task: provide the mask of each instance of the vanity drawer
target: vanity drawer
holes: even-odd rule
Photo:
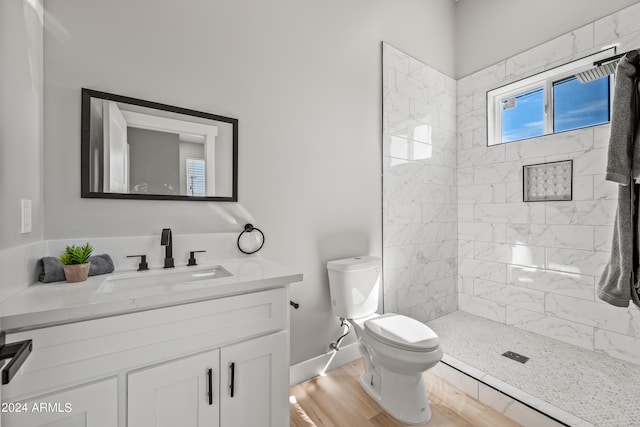
[[[7,342],[13,342],[29,339],[33,339],[33,352],[14,379],[2,389],[3,398],[21,398],[45,391],[85,382],[145,366],[253,337],[288,328],[288,289],[284,287],[271,290],[162,308],[22,332],[8,335]]]

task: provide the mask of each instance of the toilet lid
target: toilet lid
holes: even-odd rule
[[[416,320],[409,317],[393,313],[388,313],[366,321],[364,327],[365,332],[375,339],[393,347],[415,351],[427,351],[439,347],[439,339],[436,333],[426,325]]]

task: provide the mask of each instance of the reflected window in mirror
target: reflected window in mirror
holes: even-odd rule
[[[82,197],[185,200],[237,201],[238,120],[231,118],[103,92],[82,89]]]

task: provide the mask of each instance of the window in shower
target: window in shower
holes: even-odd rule
[[[576,77],[577,73],[593,67],[593,61],[611,56],[613,51],[607,50],[544,72],[487,92],[488,145],[494,145],[566,131],[609,122],[613,78],[608,75],[582,84]]]
[[[609,102],[610,96],[610,80],[608,76],[581,84],[575,76],[572,76],[553,83],[553,133],[609,122],[610,118]]]

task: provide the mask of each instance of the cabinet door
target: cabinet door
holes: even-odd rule
[[[127,411],[128,425],[132,427],[214,427],[219,425],[219,349],[176,360],[128,374],[128,407]]]
[[[280,427],[289,425],[288,388],[289,376],[289,352],[288,331],[283,331],[225,347],[220,350],[221,376],[221,427],[255,426],[266,427]]]
[[[11,412],[2,412],[2,426],[7,427],[106,427],[117,426],[118,411],[117,404],[117,380],[115,378],[92,384],[81,386],[25,401],[3,402],[3,408]],[[24,412],[16,412],[18,402]],[[19,377],[13,379],[19,381]]]

